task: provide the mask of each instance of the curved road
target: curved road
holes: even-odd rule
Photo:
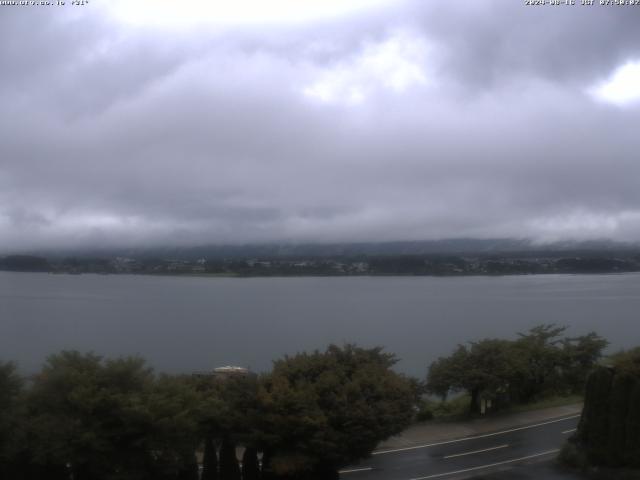
[[[502,472],[534,462],[552,459],[557,453],[570,434],[574,432],[579,419],[579,414],[525,426],[453,440],[390,450],[374,452],[371,457],[360,464],[349,467],[341,471],[341,478],[345,480],[427,480],[431,479],[452,480],[482,476],[482,478],[510,478],[509,473],[499,473],[494,477],[494,472]],[[569,475],[539,472],[531,478],[577,478]],[[526,475],[519,474],[518,478],[528,478]]]

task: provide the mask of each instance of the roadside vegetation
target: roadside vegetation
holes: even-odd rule
[[[462,394],[453,398],[449,398],[443,401],[431,398],[422,398],[417,407],[416,422],[423,422],[432,420],[453,421],[464,421],[470,417],[469,408],[470,398],[468,394]],[[556,395],[542,398],[538,400],[523,404],[514,404],[504,407],[500,410],[490,410],[485,413],[489,414],[493,413],[500,414],[526,412],[556,407],[571,405],[582,404],[584,400],[583,395],[579,394],[573,395]]]
[[[606,364],[598,367],[589,375],[586,385],[584,410],[576,432],[562,450],[560,458],[563,463],[588,473],[597,478],[620,479],[640,479],[640,347],[613,355]]]
[[[520,334],[516,340],[486,339],[458,346],[450,356],[440,358],[430,365],[425,390],[429,395],[441,398],[441,404],[433,406],[433,417],[448,409],[454,414],[460,414],[463,403],[469,415],[518,408],[518,406],[561,402],[565,399],[576,399],[582,394],[586,377],[599,360],[608,342],[594,332],[578,337],[563,336],[567,328],[553,325],[540,325]],[[463,397],[455,397],[454,403],[447,406],[447,397],[463,393]]]
[[[338,478],[338,468],[368,455],[380,441],[403,430],[411,422],[417,397],[415,383],[391,370],[396,358],[380,349],[364,349],[348,344],[343,347],[330,346],[326,351],[286,357],[275,362],[271,373],[258,377],[252,375],[224,378],[156,375],[140,358],[104,359],[95,355],[67,351],[51,356],[38,374],[27,380],[19,377],[12,363],[0,363],[0,478],[12,480],[194,480],[199,478],[197,453],[203,457],[202,479],[247,480],[258,478],[317,479]],[[242,468],[235,454],[243,448]]]
[[[575,338],[564,337],[565,328],[542,324],[512,340],[487,339],[460,346],[450,355],[432,363],[425,383],[394,372],[395,356],[379,348],[365,349],[354,345],[330,346],[324,351],[286,356],[274,362],[271,372],[260,375],[164,375],[154,373],[140,357],[109,359],[68,350],[49,357],[39,372],[28,379],[20,377],[13,363],[0,363],[0,478],[12,480],[220,480],[337,479],[339,469],[369,455],[379,442],[399,433],[413,422],[441,418],[460,418],[484,412],[548,406],[578,401],[588,373],[597,363],[607,342],[594,333]]]

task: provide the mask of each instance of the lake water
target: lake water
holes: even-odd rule
[[[594,330],[609,339],[614,349],[640,345],[640,274],[604,275],[549,275],[445,278],[417,277],[206,278],[111,275],[60,275],[0,272],[0,359],[18,361],[23,372],[35,371],[47,355],[65,349],[77,349],[111,356],[141,354],[159,371],[188,372],[230,364],[248,366],[257,371],[267,370],[275,357],[323,347],[330,343],[354,342],[365,347],[381,345],[401,358],[397,370],[423,377],[430,360],[449,353],[458,343],[488,337],[512,337],[536,324],[553,322],[570,326],[570,334],[581,334]]]

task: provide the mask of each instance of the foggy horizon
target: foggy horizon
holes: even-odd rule
[[[516,238],[540,243],[571,240],[640,241],[640,199],[637,125],[640,118],[640,32],[633,9],[602,6],[524,7],[521,2],[493,1],[468,3],[403,1],[310,1],[295,7],[288,2],[192,2],[160,4],[118,1],[39,8],[3,5],[0,20],[0,63],[3,67],[0,160],[0,253],[52,249],[293,243],[298,244]]]

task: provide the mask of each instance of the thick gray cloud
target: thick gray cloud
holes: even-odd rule
[[[108,6],[34,8],[3,6],[0,18],[0,133],[0,249],[67,245],[192,244],[267,241],[327,241],[420,239],[471,236],[526,236],[541,240],[604,237],[635,241],[640,239],[640,165],[638,161],[640,102],[607,102],[592,92],[622,66],[640,61],[640,7],[583,6],[531,7],[507,0],[478,2],[393,2],[339,16],[292,22],[201,24],[179,29],[166,25],[131,25],[110,15]],[[634,89],[633,78],[615,89]]]

